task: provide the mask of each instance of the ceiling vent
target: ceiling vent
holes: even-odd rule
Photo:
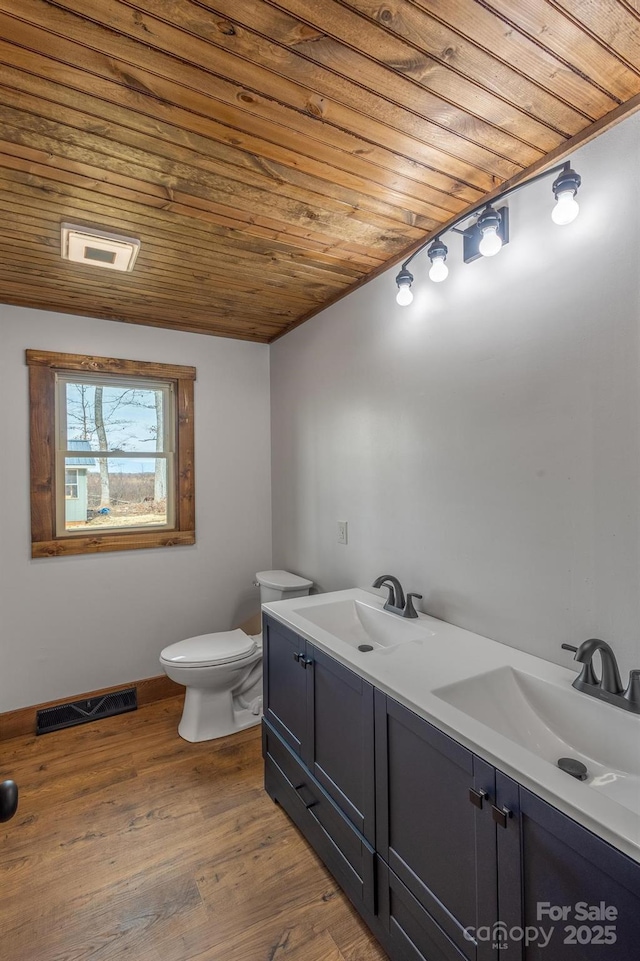
[[[140,248],[140,241],[137,239],[86,227],[63,223],[61,227],[61,253],[63,258],[78,263],[120,271],[132,271]]]

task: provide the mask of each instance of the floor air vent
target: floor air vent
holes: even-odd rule
[[[36,723],[36,734],[42,734],[130,711],[137,709],[137,689],[133,687],[101,696],[43,709],[37,712]]]

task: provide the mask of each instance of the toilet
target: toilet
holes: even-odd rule
[[[260,723],[262,711],[262,634],[252,636],[239,629],[230,631],[206,634],[186,639],[170,645],[161,652],[160,663],[168,677],[186,688],[184,707],[177,733],[186,741],[197,742],[225,736]],[[255,583],[260,587],[260,599],[263,603],[309,595],[313,582],[295,574],[280,570],[258,572]]]

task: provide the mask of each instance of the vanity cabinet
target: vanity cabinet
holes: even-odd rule
[[[394,961],[572,961],[637,961],[640,956],[640,865],[495,768],[431,724],[266,614],[264,620],[264,706],[263,745],[266,791],[281,804],[320,855]]]
[[[451,961],[463,958],[480,961],[505,957],[512,961],[637,961],[640,956],[640,865],[389,697],[375,691],[375,718],[379,916],[392,944],[398,946],[398,957],[419,961]]]
[[[485,961],[495,956],[490,943],[478,942],[464,933],[497,921],[496,826],[489,809],[495,796],[495,769],[422,718],[376,690],[375,736],[376,750],[377,851],[386,868],[380,875],[380,884],[387,889],[380,901],[382,920],[391,938],[404,948],[412,959],[466,958],[470,961]]]

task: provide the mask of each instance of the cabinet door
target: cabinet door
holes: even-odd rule
[[[374,817],[374,739],[373,686],[331,657],[309,645],[308,656],[312,663],[308,668],[312,695],[309,700],[308,729],[308,743],[303,750],[302,756],[314,776],[354,825],[372,844],[375,840]]]
[[[497,772],[497,805],[511,812],[505,827],[497,830],[499,865],[499,910],[504,941],[511,961],[637,961],[640,956],[640,865],[506,776]]]
[[[473,961],[485,961],[497,955],[492,943],[475,938],[479,928],[493,925],[497,916],[496,827],[491,815],[491,802],[495,800],[495,772],[493,768],[406,708],[376,690],[376,785],[377,849],[392,871],[463,955]]]
[[[264,614],[263,619],[263,704],[264,716],[283,739],[299,756],[307,739],[307,693],[309,672],[307,667],[306,642],[295,633],[272,618]]]

